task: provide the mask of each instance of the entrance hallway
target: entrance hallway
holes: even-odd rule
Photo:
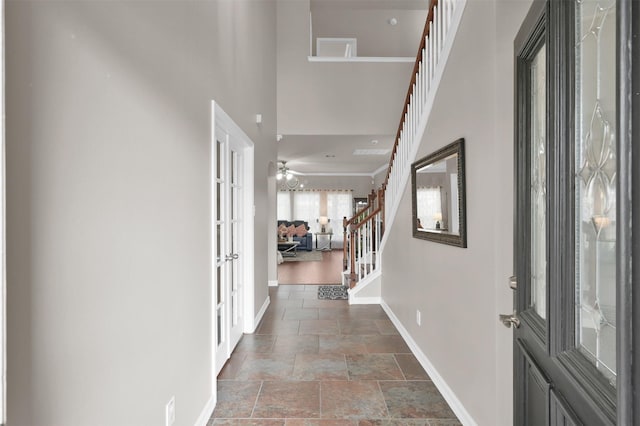
[[[287,285],[270,288],[271,303],[255,334],[244,336],[218,377],[218,402],[209,425],[235,424],[252,425],[400,425],[447,426],[460,425],[454,414],[409,349],[380,305],[350,305],[345,301],[317,300],[317,285]]]

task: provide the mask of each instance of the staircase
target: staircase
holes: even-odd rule
[[[343,268],[345,272],[343,276],[343,284],[348,285],[350,289],[354,288],[359,281],[377,271],[380,267],[379,254],[380,243],[384,232],[384,192],[381,188],[377,193],[373,191],[368,197],[368,203],[350,219],[343,218],[344,240],[343,248],[344,252],[343,261]]]
[[[395,218],[400,201],[408,181],[411,165],[414,161],[434,102],[436,92],[446,64],[467,0],[431,0],[430,6],[420,44],[395,141],[385,179],[380,189],[371,193],[368,198],[368,205],[356,213],[352,218],[343,220],[344,238],[343,284],[349,286],[349,303],[376,303],[376,299],[380,299],[381,261],[386,240],[384,233],[385,228],[390,229]],[[368,295],[358,300],[359,293]],[[367,292],[363,291],[368,286],[374,287]]]

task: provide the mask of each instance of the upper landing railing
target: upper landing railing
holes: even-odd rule
[[[415,158],[435,96],[435,90],[440,82],[444,67],[467,0],[431,0],[427,17],[400,120],[385,179],[380,190],[371,194],[369,207],[349,220],[344,219],[345,239],[344,265],[349,274],[351,287],[380,267],[379,256],[384,229],[389,227],[394,218],[408,179],[411,164]]]

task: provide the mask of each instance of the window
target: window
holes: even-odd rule
[[[344,217],[350,218],[352,216],[353,202],[352,190],[337,190],[335,191],[279,191],[277,194],[277,219],[291,221],[298,220],[307,222],[310,228],[310,232],[316,233],[320,231],[319,218],[325,215],[330,219],[329,228],[338,233],[342,233],[342,225]]]
[[[330,229],[332,229],[334,233],[340,233],[342,230],[343,217],[351,218],[352,214],[352,201],[353,197],[351,192],[329,192],[327,195],[327,215],[330,220]]]

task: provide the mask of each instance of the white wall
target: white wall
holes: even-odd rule
[[[278,100],[278,134],[305,135],[323,134],[336,135],[383,135],[396,132],[414,63],[310,63],[307,58],[309,54],[309,0],[278,0]]]
[[[276,161],[275,146],[275,47],[276,9],[273,1],[113,2],[75,1],[7,1],[6,8],[8,388],[8,425],[164,425],[164,406],[174,394],[176,399],[176,425],[193,425],[211,396],[210,261],[210,102],[214,98],[255,142],[255,210],[267,213],[255,217],[256,311],[267,297],[267,224],[275,221],[274,203],[268,203],[268,163]],[[254,124],[255,113],[263,113],[262,126]]]
[[[513,248],[512,238],[513,174],[513,39],[530,5],[529,1],[471,2],[467,5],[418,155],[422,157],[461,137],[466,139],[466,167],[468,248],[463,249],[412,238],[410,184],[406,189],[383,256],[383,298],[406,328],[473,419],[480,425],[512,425],[512,372],[511,332],[498,323],[496,315],[512,311],[512,294],[506,282],[512,270]],[[422,326],[418,327],[415,322],[416,308],[422,312]]]
[[[514,117],[514,46],[513,41],[532,3],[530,0],[499,0],[496,4],[496,51],[494,80],[496,89],[495,104],[495,116],[503,118],[494,120],[495,130],[494,156],[508,166],[498,172],[499,177],[496,183],[496,192],[503,195],[499,199],[493,222],[494,238],[493,242],[494,270],[495,318],[500,314],[513,312],[513,293],[508,288],[508,279],[513,273],[513,220],[514,166],[513,162],[514,150],[514,121],[505,118]],[[513,405],[512,333],[497,321],[494,325],[496,336],[496,351],[495,355],[496,373],[496,418],[503,424],[511,424]]]
[[[376,188],[380,188],[383,184],[387,174],[388,169],[386,168],[378,172],[374,177],[374,185]]]

